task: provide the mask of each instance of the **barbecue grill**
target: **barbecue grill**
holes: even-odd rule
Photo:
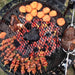
[[[53,9],[57,11],[58,14],[57,17],[52,18],[51,22],[48,24],[46,25],[50,25],[48,27],[48,28],[41,30],[40,28],[39,31],[39,32],[43,32],[43,30],[44,30],[48,30],[47,31],[45,34],[47,37],[47,38],[43,38],[43,36],[40,41],[42,41],[42,44],[46,39],[46,42],[44,42],[48,44],[46,47],[48,46],[48,50],[49,49],[51,50],[45,57],[48,63],[47,69],[46,73],[42,67],[43,72],[42,75],[45,75],[49,73],[49,71],[53,69],[58,66],[61,62],[66,56],[65,52],[64,52],[62,47],[61,44],[61,38],[63,35],[64,30],[66,29],[68,24],[67,25],[67,21],[66,24],[62,27],[58,26],[56,23],[56,19],[60,17],[64,17],[61,12],[60,9],[57,8],[61,5],[62,6],[64,5],[59,2],[57,1],[51,2],[53,1],[43,0],[37,0],[37,2],[39,2],[43,4],[44,6],[45,7],[49,7],[52,11]],[[35,40],[36,43],[37,41],[37,45],[40,44],[39,46],[42,46],[37,39],[32,40],[32,38],[28,38],[27,39],[27,34],[23,34],[23,37],[21,35],[21,33],[16,34],[18,33],[12,31],[9,27],[11,18],[11,15],[16,15],[21,22],[23,23],[24,20],[22,20],[18,17],[20,13],[19,10],[18,10],[21,5],[25,5],[30,3],[34,1],[35,0],[29,0],[31,1],[25,0],[13,0],[13,1],[6,5],[0,12],[1,12],[0,15],[1,17],[2,15],[2,20],[0,22],[0,32],[6,32],[7,34],[5,38],[6,39],[14,36],[15,34],[17,37],[17,41],[16,39],[14,43],[14,44],[16,47],[16,53],[15,51],[16,55],[18,53],[23,57],[29,57],[29,54],[33,52],[31,51],[34,51],[36,56],[37,51],[35,50],[37,50],[35,46],[33,46]],[[50,48],[52,47],[53,43],[51,42],[52,43],[51,45],[49,41],[49,44],[48,42],[50,38],[48,38],[50,36],[55,32],[52,32],[51,35],[48,31],[51,29],[47,29],[49,28],[53,28],[51,27],[53,26],[55,30],[56,28],[58,33],[59,31],[58,40],[56,40],[54,45],[56,47],[52,50]],[[4,70],[6,72],[9,74],[13,74],[14,73],[13,69],[10,73],[9,70],[11,69],[9,69],[11,62],[7,65],[3,67],[3,63],[2,61],[3,57],[1,57],[0,60],[1,65],[0,65]],[[30,26],[33,22],[33,24],[38,23],[40,26],[40,23],[41,21],[43,25],[44,23],[40,20],[42,19],[34,18],[31,23],[27,23],[25,24],[28,29],[32,28],[27,26],[30,24]],[[34,34],[36,30],[36,33],[38,33],[38,30],[37,29],[33,27],[34,28],[30,31],[32,32],[32,30]],[[20,66],[19,68],[15,74],[18,75],[22,74],[20,72]],[[57,36],[55,35],[56,36],[52,36],[52,40],[53,42],[55,38],[56,39],[57,39]],[[40,73],[41,72],[37,71],[36,75],[39,75]],[[57,3],[57,4],[59,3],[59,6],[57,6],[55,4]],[[23,38],[23,41],[18,41],[18,40],[22,40],[22,38]],[[24,53],[24,51],[26,51],[27,49],[27,53]],[[27,71],[25,74],[26,75],[28,75]],[[65,7],[64,6],[62,10],[64,10]],[[25,32],[23,29],[21,32]],[[43,47],[42,50],[45,50]],[[39,36],[35,34],[37,36],[40,38]],[[2,41],[0,38],[0,42]],[[1,50],[0,55],[2,52]],[[32,35],[28,36],[30,37]],[[34,36],[34,35],[32,36],[33,38]],[[55,5],[54,7],[53,5],[54,5]],[[59,43],[58,41],[59,39]],[[24,44],[25,42],[25,46]],[[16,45],[17,43],[17,47]],[[43,44],[45,45],[47,44]],[[26,40],[28,41],[25,41]],[[54,37],[54,39],[53,38]]]

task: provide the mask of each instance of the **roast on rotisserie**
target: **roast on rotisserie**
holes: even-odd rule
[[[74,50],[75,46],[75,28],[71,27],[70,27],[66,29],[63,35],[62,42],[62,47],[66,50],[71,49],[69,50]]]

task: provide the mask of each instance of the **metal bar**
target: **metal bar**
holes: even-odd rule
[[[74,22],[74,18],[75,8],[75,3],[73,6],[73,10],[72,17],[71,26],[74,26],[73,22]],[[74,28],[75,28],[75,27],[74,27]]]
[[[69,55],[69,51],[67,54],[67,57],[66,61],[67,59],[66,63],[65,74],[66,75],[67,75],[67,73],[68,63]]]

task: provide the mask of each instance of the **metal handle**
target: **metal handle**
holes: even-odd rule
[[[67,71],[68,65],[69,53],[67,53],[67,56],[66,61],[67,59],[66,63],[65,74],[66,75],[67,75]]]
[[[73,6],[73,10],[72,17],[71,26],[74,26],[73,21],[74,23],[74,19],[75,7],[75,3]]]

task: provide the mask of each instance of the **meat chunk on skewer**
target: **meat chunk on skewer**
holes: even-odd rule
[[[17,59],[15,58],[14,58],[10,66],[10,70],[9,73],[14,67]]]
[[[62,42],[62,47],[66,50],[71,49],[69,50],[73,50],[75,47],[75,45],[73,44],[72,44],[75,39],[75,28],[71,27],[70,27],[66,29],[63,35]]]
[[[21,30],[21,27],[17,26],[22,23],[20,22],[16,15],[12,15],[11,17],[11,21],[10,24],[12,24],[8,26],[11,28],[12,32],[13,31]]]

